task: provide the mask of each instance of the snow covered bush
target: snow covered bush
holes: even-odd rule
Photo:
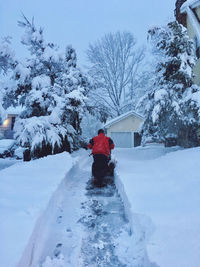
[[[27,147],[31,149],[33,157],[38,157],[56,153],[59,152],[59,149],[64,142],[66,142],[66,149],[69,145],[65,139],[67,132],[65,128],[61,125],[53,125],[51,124],[48,116],[41,116],[37,117],[35,116],[30,118],[22,119],[17,119],[15,128],[17,129],[16,136],[17,140],[20,140],[20,145],[23,147]]]
[[[12,73],[12,85],[7,88],[4,98],[4,104],[11,102],[15,104],[21,105],[25,108],[16,121],[14,130],[16,139],[20,145],[29,149],[32,157],[40,157],[46,155],[64,151],[65,150],[70,151],[79,147],[81,140],[81,129],[80,125],[86,106],[87,97],[86,96],[88,91],[91,86],[86,76],[77,67],[75,50],[71,46],[67,46],[66,51],[62,52],[54,43],[46,43],[43,36],[43,30],[35,28],[34,21],[29,22],[25,16],[23,21],[19,22],[19,26],[23,28],[25,32],[22,38],[22,44],[30,51],[30,57],[23,61],[18,61],[14,67]]]
[[[198,141],[195,133],[199,126],[199,113],[200,107],[198,99],[200,88],[194,85],[193,84],[193,69],[195,62],[193,43],[188,36],[185,28],[177,22],[170,22],[165,28],[155,27],[149,30],[149,35],[152,42],[154,55],[157,59],[153,88],[145,97],[146,104],[145,111],[145,119],[142,130],[143,134],[143,142],[149,141],[164,142],[171,136],[178,139],[179,146],[180,145],[188,147],[189,146],[197,145]]]

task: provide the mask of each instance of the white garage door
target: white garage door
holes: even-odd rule
[[[127,148],[129,148],[133,146],[133,140],[132,133],[130,132],[111,132],[111,137],[113,140],[116,147]]]

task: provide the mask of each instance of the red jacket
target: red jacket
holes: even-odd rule
[[[103,154],[107,156],[111,155],[110,154],[110,150],[113,149],[114,149],[114,144],[111,138],[107,137],[104,133],[100,133],[99,135],[92,138],[89,143],[88,146],[89,149],[92,149],[92,154]]]

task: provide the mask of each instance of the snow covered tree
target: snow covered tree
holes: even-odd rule
[[[29,22],[25,16],[23,21],[18,24],[25,29],[25,33],[22,38],[22,44],[26,46],[31,54],[30,58],[22,62],[18,62],[13,71],[13,86],[7,88],[7,97],[12,95],[11,99],[24,107],[23,111],[20,115],[15,124],[15,136],[18,140],[19,144],[30,149],[32,157],[38,157],[63,151],[65,150],[70,151],[79,147],[81,140],[81,130],[80,125],[84,110],[86,107],[86,95],[90,85],[87,78],[77,67],[75,50],[69,45],[64,54],[54,43],[46,43],[43,36],[43,30],[35,28],[34,21]],[[4,101],[9,102],[5,95]]]
[[[183,111],[183,123],[179,132],[179,144],[185,147],[189,147],[198,146],[200,145],[200,138],[199,134],[200,130],[200,87],[194,84],[189,88],[186,89],[183,95],[183,99],[180,103],[180,106]]]
[[[15,67],[16,63],[15,55],[14,51],[11,47],[11,37],[8,36],[8,37],[3,38],[1,43],[0,44],[0,74],[6,74],[8,70]]]
[[[13,49],[11,47],[11,37],[7,37],[3,38],[1,43],[0,44],[0,123],[1,125],[6,116],[5,108],[8,106],[4,105],[3,97],[4,99],[5,90],[4,86],[6,86],[5,84],[6,76],[7,78],[7,86],[9,83],[11,74],[11,70],[16,66],[17,62],[15,57],[15,53]]]
[[[88,60],[91,64],[90,73],[96,83],[96,91],[91,93],[95,95],[96,102],[98,100],[99,104],[108,110],[110,116],[115,116],[119,115],[124,112],[124,110],[126,107],[125,99],[127,93],[134,88],[135,76],[137,73],[138,67],[143,59],[144,55],[143,49],[136,49],[136,41],[132,34],[128,32],[118,32],[114,33],[107,34],[102,38],[95,43],[90,45],[87,51]]]
[[[5,118],[5,109],[3,107],[2,102],[3,104],[1,89],[0,92],[0,126],[2,124]]]
[[[89,142],[89,141],[93,136],[97,135],[97,131],[102,128],[103,128],[103,123],[102,123],[100,118],[96,115],[98,114],[93,115],[88,111],[87,111],[81,122],[82,136],[85,141],[85,142]]]
[[[195,59],[193,43],[188,36],[185,28],[177,22],[171,22],[164,28],[157,27],[150,29],[149,32],[154,49],[155,56],[158,56],[159,59],[156,66],[154,84],[152,91],[147,93],[146,98],[147,102],[145,112],[146,119],[143,125],[143,141],[146,142],[149,140],[159,142],[164,142],[171,137],[177,138],[180,145],[186,146],[190,146],[194,143],[191,137],[194,135],[194,127],[196,131],[199,126],[199,118],[197,114],[199,113],[199,103],[193,99],[199,94],[199,88],[193,85],[193,67],[195,63]]]

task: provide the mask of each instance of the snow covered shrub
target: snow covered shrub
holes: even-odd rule
[[[64,145],[64,140],[67,146],[67,140],[65,140],[67,133],[66,129],[61,125],[52,125],[48,116],[34,117],[36,116],[24,119],[21,118],[16,121],[15,130],[16,128],[16,136],[17,140],[20,140],[20,145],[23,147],[29,147],[32,152],[32,155],[35,157],[43,156],[51,154],[58,152],[60,147]]]
[[[15,136],[19,144],[30,149],[32,157],[39,157],[64,151],[65,150],[70,151],[79,147],[81,140],[81,129],[80,125],[85,108],[86,110],[87,93],[90,87],[90,84],[86,76],[77,67],[75,50],[70,46],[67,47],[65,52],[60,51],[58,47],[52,43],[46,43],[43,36],[43,30],[35,27],[34,22],[29,22],[25,16],[23,21],[19,22],[19,26],[23,28],[25,32],[22,38],[22,44],[27,47],[30,53],[30,57],[26,60],[17,62],[13,69],[11,77],[13,81],[12,85],[7,88],[7,93],[4,98],[4,103],[14,102],[24,107],[23,111],[18,118],[15,124]]]
[[[199,118],[197,114],[199,113],[200,104],[197,99],[200,91],[199,87],[193,85],[193,69],[195,62],[193,43],[189,38],[185,28],[176,21],[169,23],[165,28],[155,27],[149,30],[149,35],[153,45],[153,51],[156,58],[157,56],[157,62],[155,70],[154,84],[151,92],[148,92],[145,98],[146,103],[145,112],[146,119],[145,119],[142,130],[143,134],[143,142],[149,140],[159,142],[164,142],[171,136],[178,139],[178,144],[184,146],[190,146],[198,144],[197,140],[191,138],[199,126]]]

